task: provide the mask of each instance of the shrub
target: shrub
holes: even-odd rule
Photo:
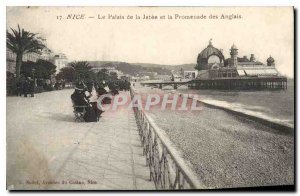
[[[17,95],[17,79],[15,78],[7,78],[7,95]]]
[[[44,85],[44,90],[47,91],[51,91],[55,89],[50,85]]]
[[[34,93],[39,93],[44,92],[44,88],[41,86],[37,86],[36,88],[35,86]]]

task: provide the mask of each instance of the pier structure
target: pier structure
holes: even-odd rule
[[[176,89],[181,86],[186,86],[192,89],[209,89],[232,90],[257,90],[272,89],[276,90],[281,89],[287,89],[287,77],[259,77],[255,78],[251,77],[245,77],[241,78],[235,77],[237,78],[224,78],[202,79],[197,79],[186,81],[147,81],[141,82],[141,85],[146,86],[152,86],[161,89],[166,86],[170,86]]]
[[[197,60],[197,64],[196,68],[200,71],[196,79],[197,80],[192,81],[190,86],[197,89],[201,88],[214,89],[226,89],[230,90],[235,89],[241,90],[256,89],[258,90],[263,89],[287,89],[287,78],[279,73],[275,66],[275,62],[274,58],[270,55],[267,59],[265,64],[259,61],[257,61],[254,54],[251,54],[249,59],[248,56],[238,57],[238,48],[234,43],[230,49],[230,58],[225,59],[222,48],[219,50],[212,45],[212,41],[210,39],[209,45],[203,50],[199,54]]]
[[[243,78],[226,78],[204,79],[197,79],[189,82],[188,86],[190,87],[188,88],[199,89],[212,89],[231,90],[254,90],[275,89],[286,89],[287,87],[287,78],[285,77],[265,77],[257,78],[245,77]]]
[[[252,90],[275,89],[287,89],[287,78],[279,73],[275,66],[275,60],[271,55],[266,59],[266,64],[256,60],[255,55],[251,54],[249,59],[248,56],[238,57],[238,48],[234,43],[230,49],[230,58],[225,58],[223,54],[223,50],[215,48],[212,44],[212,40],[210,40],[208,46],[199,53],[197,60],[197,64],[195,68],[198,70],[198,74],[196,78],[191,80],[186,81],[145,81],[141,83],[143,85],[156,86],[161,89],[165,86],[171,86],[175,89],[182,85],[186,85],[190,88],[197,89],[211,89],[234,90]]]
[[[141,85],[145,86],[149,86],[156,87],[160,89],[161,89],[166,86],[171,86],[175,89],[179,89],[177,88],[184,85],[186,86],[190,85],[190,80],[186,80],[188,81],[147,81],[141,82]]]

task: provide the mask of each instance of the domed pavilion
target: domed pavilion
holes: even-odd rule
[[[201,51],[198,55],[197,60],[197,66],[195,67],[198,71],[198,75],[195,81],[196,88],[212,88],[229,89],[233,89],[270,88],[286,88],[287,79],[279,73],[275,67],[275,62],[274,58],[270,56],[267,60],[265,64],[259,61],[255,58],[254,54],[251,54],[249,59],[245,54],[243,57],[239,57],[238,49],[237,45],[233,44],[229,50],[229,58],[225,59],[222,49],[218,49],[212,45],[212,39],[210,39],[208,46]]]
[[[201,51],[201,52],[198,56],[197,60],[198,70],[202,70],[211,69],[211,67],[215,64],[222,65],[222,66],[224,65],[224,61],[225,59],[221,51],[213,46],[212,43],[212,39],[210,39],[209,44],[205,49]]]

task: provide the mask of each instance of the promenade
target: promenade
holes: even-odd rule
[[[34,98],[12,97],[7,97],[7,189],[77,190],[155,190],[154,184],[150,179],[150,172],[146,164],[146,158],[142,154],[142,148],[133,111],[127,109],[127,105],[120,107],[115,111],[108,111],[104,112],[99,122],[87,123],[75,123],[70,96],[74,90],[62,90],[37,94]],[[200,102],[201,111],[181,111],[159,110],[160,106],[155,106],[147,113],[170,140],[177,154],[177,151],[188,164],[202,185],[207,188],[225,188],[253,186],[286,185],[294,184],[294,135],[287,132],[281,132],[216,108],[211,108]],[[137,92],[142,94],[153,93],[159,93],[159,89],[139,88]]]
[[[7,142],[7,189],[46,189],[53,190],[62,189],[73,190],[78,189],[101,190],[135,190],[139,189],[146,190],[155,190],[154,183],[150,180],[149,169],[146,165],[146,158],[142,154],[142,149],[133,112],[134,111],[120,108],[116,112],[108,111],[102,114],[102,117],[99,122],[85,123],[75,123],[70,96],[73,90],[61,90],[36,94],[34,98],[12,97],[7,97]]]

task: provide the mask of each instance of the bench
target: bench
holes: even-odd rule
[[[87,111],[88,106],[76,106],[73,102],[73,112],[75,116],[75,122],[83,122],[85,121],[83,117],[84,117],[84,116]]]

